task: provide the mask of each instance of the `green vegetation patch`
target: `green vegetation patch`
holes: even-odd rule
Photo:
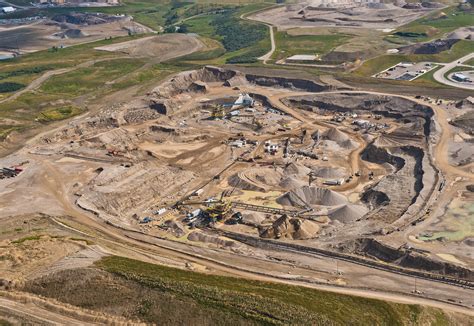
[[[315,54],[324,55],[328,53],[336,47],[342,44],[351,37],[349,35],[339,34],[313,35],[291,35],[286,32],[275,32],[275,38],[277,50],[275,51],[274,58],[278,60],[297,54]]]
[[[39,235],[32,235],[34,236],[29,236],[25,237],[12,241],[12,243],[17,244],[21,244],[27,241],[36,241],[41,239],[41,236]]]
[[[26,67],[18,69],[4,71],[0,71],[0,80],[6,79],[8,78],[26,75],[37,74],[44,72],[55,68],[51,65],[45,65],[43,66],[38,66]]]
[[[167,64],[156,64],[146,69],[141,69],[128,75],[127,78],[122,79],[112,84],[112,89],[115,90],[125,89],[126,88],[137,85],[141,85],[145,86],[148,82],[152,81],[155,83],[176,72],[177,72],[177,68]]]
[[[81,109],[75,106],[63,106],[65,107],[51,108],[42,111],[38,116],[36,119],[40,122],[48,122],[66,119],[79,114],[82,112]]]
[[[191,299],[204,309],[210,308],[233,315],[237,315],[253,323],[272,325],[389,325],[417,324],[438,319],[447,323],[446,316],[439,310],[412,305],[405,305],[358,297],[326,292],[308,288],[228,277],[208,275],[162,266],[147,263],[120,257],[113,256],[104,258],[96,263],[99,268],[150,288],[170,294],[175,298]],[[142,312],[146,319],[150,305],[143,304]]]
[[[0,83],[0,93],[3,93],[14,92],[21,89],[25,87],[25,85],[19,83],[11,82],[2,82],[4,83]]]
[[[215,28],[216,34],[220,36],[222,40],[222,43],[225,49],[230,52],[239,50],[250,46],[267,37],[268,37],[268,29],[265,25],[248,22],[241,23],[237,17],[233,17],[234,11],[226,11],[225,13],[215,16],[211,22],[211,25]]]
[[[427,41],[436,38],[441,37],[443,34],[451,32],[458,28],[472,25],[473,15],[472,11],[466,11],[456,7],[452,7],[437,11],[427,16],[410,23],[400,28],[394,33],[395,37],[405,38],[411,41],[418,42]]]
[[[268,52],[271,46],[269,36],[269,31],[266,25],[246,20],[240,18],[247,13],[270,6],[268,3],[255,3],[238,7],[226,7],[212,15],[206,15],[195,17],[186,21],[185,25],[188,32],[195,33],[206,39],[211,39],[219,42],[220,46],[213,44],[209,50],[201,51],[182,58],[183,61],[193,61],[202,64],[247,63],[253,63],[258,61],[257,58]]]
[[[52,77],[42,85],[41,90],[43,92],[51,94],[62,94],[72,96],[78,96],[95,90],[102,86],[106,83],[118,78],[135,70],[142,66],[143,62],[133,59],[117,59],[115,60],[111,60],[99,62],[90,67],[80,68],[70,72]]]

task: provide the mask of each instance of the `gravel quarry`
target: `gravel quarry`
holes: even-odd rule
[[[82,268],[109,254],[125,253],[129,256],[180,268],[188,268],[185,257],[191,257],[198,270],[221,272],[233,269],[233,274],[276,279],[294,284],[342,286],[412,295],[412,277],[417,277],[423,290],[420,296],[450,304],[454,299],[461,308],[469,309],[474,303],[471,294],[473,280],[472,234],[457,232],[441,218],[460,213],[467,222],[472,209],[450,200],[452,194],[469,199],[473,165],[446,166],[439,152],[439,146],[451,146],[445,139],[448,125],[439,120],[440,108],[420,99],[337,87],[320,81],[251,74],[235,70],[207,66],[173,75],[147,93],[138,94],[132,101],[104,108],[92,114],[80,116],[53,130],[43,133],[20,150],[0,160],[2,166],[22,166],[22,172],[13,178],[1,179],[0,208],[0,222],[2,227],[13,217],[37,214],[45,229],[62,233],[73,232],[75,239],[44,236],[34,240],[43,243],[37,248],[45,258],[34,262],[35,277],[43,276],[44,265],[52,264],[58,273],[76,265]],[[15,249],[6,260],[12,276],[23,270],[18,263],[23,253]],[[35,278],[23,272],[15,282],[21,283]],[[158,259],[147,255],[147,249],[163,253]],[[457,143],[468,142],[470,138],[462,134]],[[94,246],[76,238],[94,239]],[[116,247],[105,249],[109,241],[119,243]],[[55,249],[61,241],[65,242],[60,251]]]

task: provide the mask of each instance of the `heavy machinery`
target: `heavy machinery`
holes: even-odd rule
[[[222,119],[224,118],[226,114],[225,109],[223,105],[217,105],[213,108],[212,115],[212,119],[217,120]]]
[[[220,200],[220,201],[213,203],[211,203],[208,207],[203,210],[203,216],[209,218],[211,222],[221,221],[225,219],[231,211],[232,209],[232,203],[229,201]]]

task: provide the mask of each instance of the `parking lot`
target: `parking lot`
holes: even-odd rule
[[[386,79],[407,81],[411,81],[436,68],[438,66],[430,62],[421,62],[417,63],[405,62],[401,62],[393,66],[374,75],[373,77]]]

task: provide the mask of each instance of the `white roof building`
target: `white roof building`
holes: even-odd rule
[[[286,60],[297,61],[314,61],[318,58],[317,57],[316,55],[294,55],[292,56],[287,58]]]
[[[1,7],[0,10],[1,12],[6,13],[11,13],[17,10],[13,7],[9,6],[7,7]]]

